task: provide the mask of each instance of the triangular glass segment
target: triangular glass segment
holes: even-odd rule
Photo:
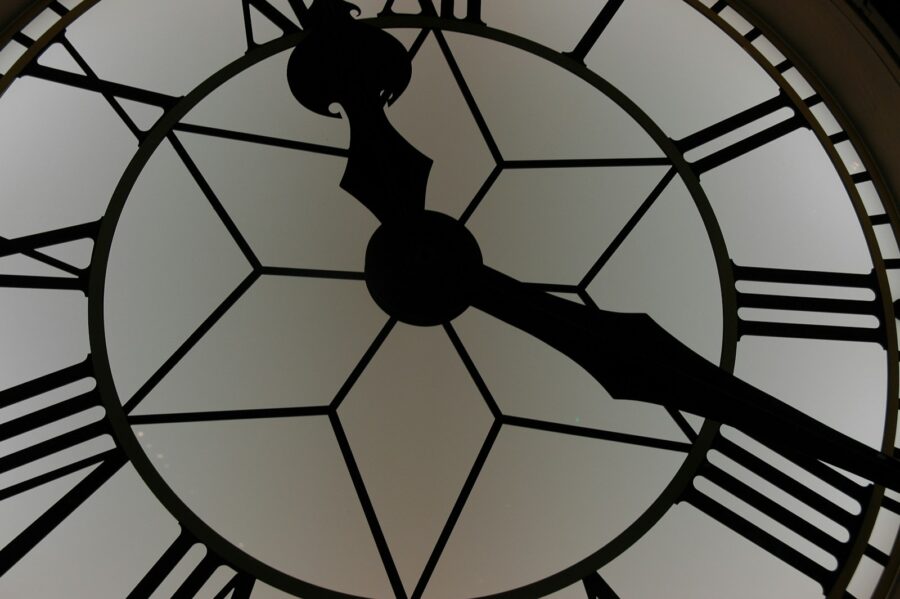
[[[141,130],[146,131],[150,129],[163,114],[164,110],[160,107],[124,99],[118,99],[119,103],[128,115]]]
[[[111,368],[120,398],[125,402],[225,300],[250,273],[250,266],[224,223],[172,147],[166,142],[156,150],[134,186],[118,222],[109,257],[104,302],[107,343]]]
[[[351,447],[400,576],[408,593],[412,593],[486,437],[492,419],[487,407],[443,330],[436,327],[426,328],[397,325],[338,411]]]
[[[61,43],[54,43],[41,53],[38,59],[38,63],[45,66],[73,73],[84,74],[83,70],[78,64],[74,58]]]
[[[218,197],[265,265],[284,267],[362,271],[367,242],[378,223],[371,213],[338,186],[346,163],[343,157],[240,141],[225,140],[203,135],[179,134],[180,138],[204,174]]]
[[[475,37],[448,33],[447,37],[466,80],[504,157],[510,160],[616,158],[640,158],[663,157],[663,152],[629,114],[593,86],[547,61],[513,47]],[[499,79],[504,85],[495,85]]]
[[[326,406],[332,401],[387,319],[371,299],[363,282],[271,276],[262,276],[135,410],[135,414],[177,414],[199,412]]]
[[[560,352],[519,330],[472,308],[453,322],[473,361],[503,413],[508,416],[538,421],[529,425],[539,427],[546,423],[557,423],[573,427],[573,432],[586,436],[595,431],[635,435],[649,439],[634,439],[635,444],[660,440],[683,442],[688,441],[662,407],[654,405],[613,399],[599,383],[582,368]]]
[[[541,283],[577,284],[625,227],[666,172],[667,167],[660,166],[640,167],[543,168],[508,170],[501,174],[472,216],[468,226],[479,241],[485,263],[523,281]]]
[[[513,589],[554,574],[588,557],[620,534],[646,510],[670,481],[683,460],[684,454],[551,433],[503,427],[424,596],[433,599],[450,596],[483,596]]]
[[[216,89],[185,116],[183,122],[198,125],[323,145],[333,148],[347,148],[349,143],[349,128],[345,119],[322,116],[303,108],[292,95],[287,82],[287,62],[291,51],[285,51],[269,58],[238,74]]]
[[[600,308],[622,312],[641,312],[649,314],[656,322],[692,349],[714,363],[719,363],[722,340],[722,302],[716,263],[708,235],[695,205],[686,187],[677,177],[666,188],[590,284],[588,291]]]
[[[138,428],[146,451],[168,484],[199,516],[230,542],[273,567],[295,577],[353,595],[388,596],[390,592],[382,563],[328,419],[324,417],[153,425]]]
[[[484,139],[458,85],[455,81],[447,61],[433,35],[429,35],[413,60],[412,78],[408,88],[387,111],[392,124],[411,144],[434,161],[430,172],[426,200],[427,208],[458,217],[475,196],[494,167],[494,162]]]
[[[263,44],[283,36],[285,33],[268,18],[262,14],[251,4],[249,8],[250,21],[253,41],[257,44]],[[280,2],[277,0],[269,0],[270,3],[278,9],[282,9],[282,4],[287,4],[287,2]],[[294,13],[288,9],[287,11],[280,10],[281,14],[287,17]]]
[[[77,268],[86,268],[90,265],[94,244],[92,240],[88,239],[82,239],[74,241],[42,248],[38,251],[42,253],[58,259],[68,264]]]

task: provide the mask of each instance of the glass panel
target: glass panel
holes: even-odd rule
[[[314,417],[141,426],[145,450],[168,484],[199,515],[229,541],[267,563],[291,575],[347,593],[382,596],[389,594],[383,569],[332,430],[325,417]]]
[[[408,593],[412,593],[483,444],[492,420],[486,405],[442,329],[438,327],[427,328],[397,325],[341,406],[339,414],[392,555]]]
[[[143,170],[128,199],[118,223],[110,254],[107,273],[105,303],[106,334],[111,368],[121,400],[125,402],[238,285],[250,270],[247,262],[196,182],[167,142],[157,150]]]
[[[684,456],[659,450],[510,427],[502,430],[426,593],[425,597],[479,596],[533,582],[569,566],[599,549],[633,522],[650,504],[669,481]],[[637,594],[633,596],[666,596]]]
[[[470,227],[479,242],[485,263],[512,276],[529,282],[556,283],[575,285],[580,282],[636,212],[666,172],[666,167],[621,167],[609,168],[529,169],[505,171],[494,184],[472,217]]]
[[[329,405],[387,319],[370,298],[363,282],[264,276],[241,298],[148,396],[134,413],[155,414],[245,409],[262,409]]]

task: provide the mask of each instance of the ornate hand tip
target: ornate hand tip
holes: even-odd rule
[[[309,27],[312,29],[322,28],[346,21],[354,16],[359,16],[361,12],[358,6],[344,0],[315,0],[308,10],[308,17]]]
[[[381,30],[355,20],[352,15],[360,12],[356,6],[343,0],[317,0],[310,9],[310,27],[308,36],[294,49],[288,62],[287,78],[293,95],[306,108],[324,116],[340,116],[329,109],[333,103],[341,104],[347,112],[352,106],[383,107],[386,102],[390,104],[405,91],[411,77],[411,62],[404,46],[391,35]]]

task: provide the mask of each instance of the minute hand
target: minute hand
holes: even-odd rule
[[[900,490],[900,462],[825,425],[714,365],[691,350],[645,314],[626,314],[594,309],[536,290],[490,268],[483,266],[474,291],[473,306],[530,334],[565,354],[597,379],[614,398],[642,401],[696,414],[733,427],[763,443],[790,455],[821,460],[895,490]]]

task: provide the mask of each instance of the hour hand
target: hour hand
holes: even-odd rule
[[[412,217],[424,210],[426,187],[432,161],[414,147],[393,128],[384,112],[385,104],[390,104],[404,91],[411,77],[411,63],[407,51],[401,43],[386,32],[355,20],[351,14],[356,7],[342,0],[317,0],[310,9],[309,18],[311,23],[309,33],[293,51],[288,64],[288,80],[292,93],[304,107],[323,115],[338,116],[332,109],[332,104],[339,104],[348,118],[350,129],[349,155],[341,186],[370,210],[382,222]]]
[[[534,336],[562,352],[594,376],[614,398],[642,401],[692,413],[729,425],[786,455],[804,459],[818,459],[895,490],[900,490],[900,462],[823,424],[710,363],[684,345],[645,314],[626,314],[597,310],[538,291],[487,267],[483,267],[473,291],[472,305]]]

